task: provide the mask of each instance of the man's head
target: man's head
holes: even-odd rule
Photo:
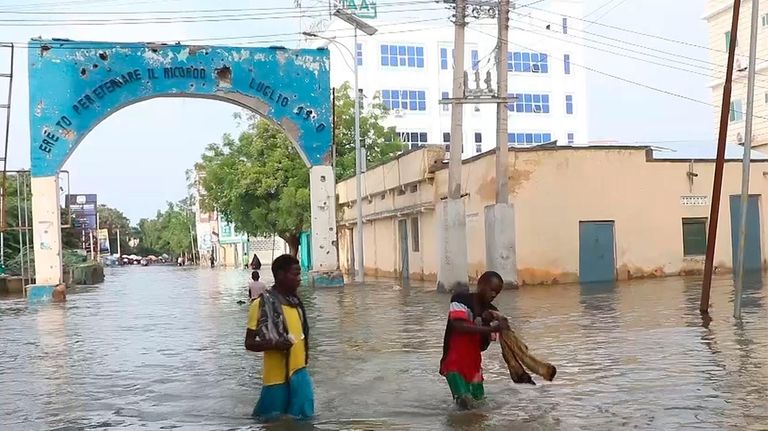
[[[253,271],[252,274],[252,280],[257,281],[260,279],[260,275],[258,271]]]
[[[271,265],[276,287],[286,293],[295,293],[299,286],[301,281],[301,269],[299,261],[295,257],[285,254],[276,258]]]
[[[501,276],[496,271],[488,271],[483,273],[478,280],[478,293],[482,302],[486,305],[491,304],[498,294],[502,291],[504,282]]]

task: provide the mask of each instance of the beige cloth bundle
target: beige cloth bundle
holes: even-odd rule
[[[500,339],[502,354],[510,373],[511,379],[516,383],[520,383],[535,384],[535,383],[526,369],[533,373],[542,377],[548,381],[552,381],[556,374],[556,368],[552,365],[546,362],[540,360],[530,354],[526,345],[517,335],[512,329],[502,331],[500,335]]]

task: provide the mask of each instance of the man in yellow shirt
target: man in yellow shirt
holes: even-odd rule
[[[303,304],[297,295],[297,290],[300,284],[301,268],[298,260],[291,255],[282,255],[275,259],[271,267],[276,285],[250,304],[245,342],[245,348],[250,351],[264,352],[263,375],[263,384],[260,398],[252,413],[254,417],[268,420],[287,415],[297,419],[306,419],[314,416],[314,400],[311,379],[307,370],[309,329]]]

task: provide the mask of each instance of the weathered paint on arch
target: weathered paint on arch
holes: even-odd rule
[[[29,45],[30,123],[32,176],[55,176],[86,134],[111,114],[128,105],[156,97],[189,97],[208,98],[230,102],[252,110],[278,124],[291,138],[307,164],[311,166],[330,164],[331,152],[331,112],[329,66],[329,52],[323,49],[248,48],[127,43],[87,42],[63,40],[32,40]]]

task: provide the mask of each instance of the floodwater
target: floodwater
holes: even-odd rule
[[[247,308],[237,302],[244,297],[248,271],[166,267],[110,268],[104,285],[71,290],[66,304],[30,306],[17,297],[0,299],[0,430],[159,429],[225,430],[229,429],[468,430],[768,429],[768,319],[765,290],[759,280],[750,282],[743,301],[743,323],[734,322],[730,279],[717,278],[712,293],[712,320],[706,329],[698,312],[699,280],[674,278],[631,282],[618,285],[533,287],[503,293],[497,301],[536,355],[558,366],[556,381],[532,387],[511,384],[497,344],[485,354],[487,405],[474,412],[459,412],[452,404],[448,387],[437,373],[448,298],[423,287],[403,287],[380,281],[358,286],[302,292],[312,324],[310,371],[315,383],[317,417],[312,423],[260,425],[248,416],[259,394],[261,358],[242,347]]]

